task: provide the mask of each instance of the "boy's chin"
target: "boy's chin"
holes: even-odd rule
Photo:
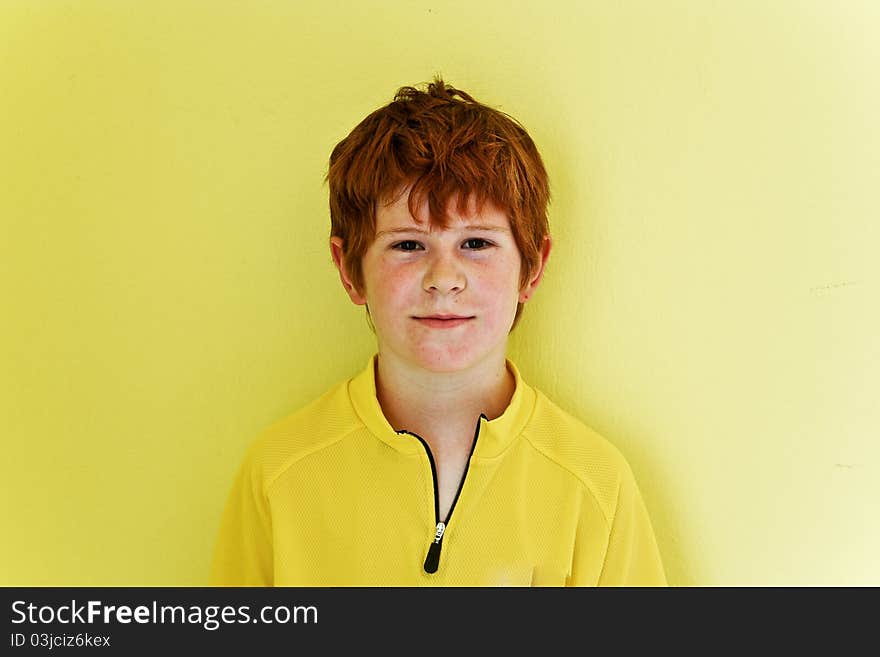
[[[482,362],[490,354],[477,350],[462,352],[461,345],[455,345],[457,349],[448,349],[440,348],[423,350],[412,355],[407,359],[411,365],[426,371],[438,374],[448,374],[468,370]]]

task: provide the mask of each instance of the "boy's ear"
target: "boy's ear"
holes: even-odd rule
[[[344,288],[355,305],[365,305],[367,300],[355,287],[350,278],[347,271],[347,266],[343,258],[343,240],[336,236],[330,237],[330,248],[333,261],[339,272],[340,279]]]
[[[543,276],[545,266],[550,254],[552,247],[552,240],[549,235],[545,235],[541,247],[540,260],[535,270],[533,270],[531,277],[525,287],[520,291],[519,302],[524,304],[533,295]]]

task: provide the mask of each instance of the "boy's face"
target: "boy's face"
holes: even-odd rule
[[[525,302],[539,282],[551,245],[547,237],[540,269],[525,288],[519,289],[521,258],[506,214],[488,200],[478,215],[473,201],[463,216],[456,211],[454,196],[448,206],[452,220],[448,229],[428,229],[427,202],[419,208],[418,222],[409,214],[405,192],[393,205],[378,204],[376,237],[364,256],[362,266],[365,290],[362,295],[348,283],[344,270],[340,268],[342,280],[353,302],[368,305],[381,353],[393,352],[395,358],[416,367],[435,372],[452,372],[466,369],[492,356],[503,358],[518,302]],[[331,238],[334,261],[340,266],[341,243],[338,238]],[[438,319],[445,315],[461,319]]]

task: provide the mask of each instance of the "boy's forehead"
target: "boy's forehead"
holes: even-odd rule
[[[417,209],[417,216],[413,218],[408,206],[408,193],[403,193],[392,203],[378,203],[376,213],[376,234],[395,228],[408,228],[425,231],[431,230],[427,199],[423,199]],[[449,228],[453,229],[468,226],[482,226],[509,229],[510,223],[507,214],[487,198],[479,212],[473,194],[469,199],[464,212],[459,212],[457,207],[458,195],[453,193],[448,200],[446,210],[450,219]]]

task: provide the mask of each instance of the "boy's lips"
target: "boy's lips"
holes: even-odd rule
[[[416,316],[412,317],[422,325],[434,328],[451,328],[465,324],[470,320],[475,318],[472,316],[450,315],[431,315],[422,317]]]

